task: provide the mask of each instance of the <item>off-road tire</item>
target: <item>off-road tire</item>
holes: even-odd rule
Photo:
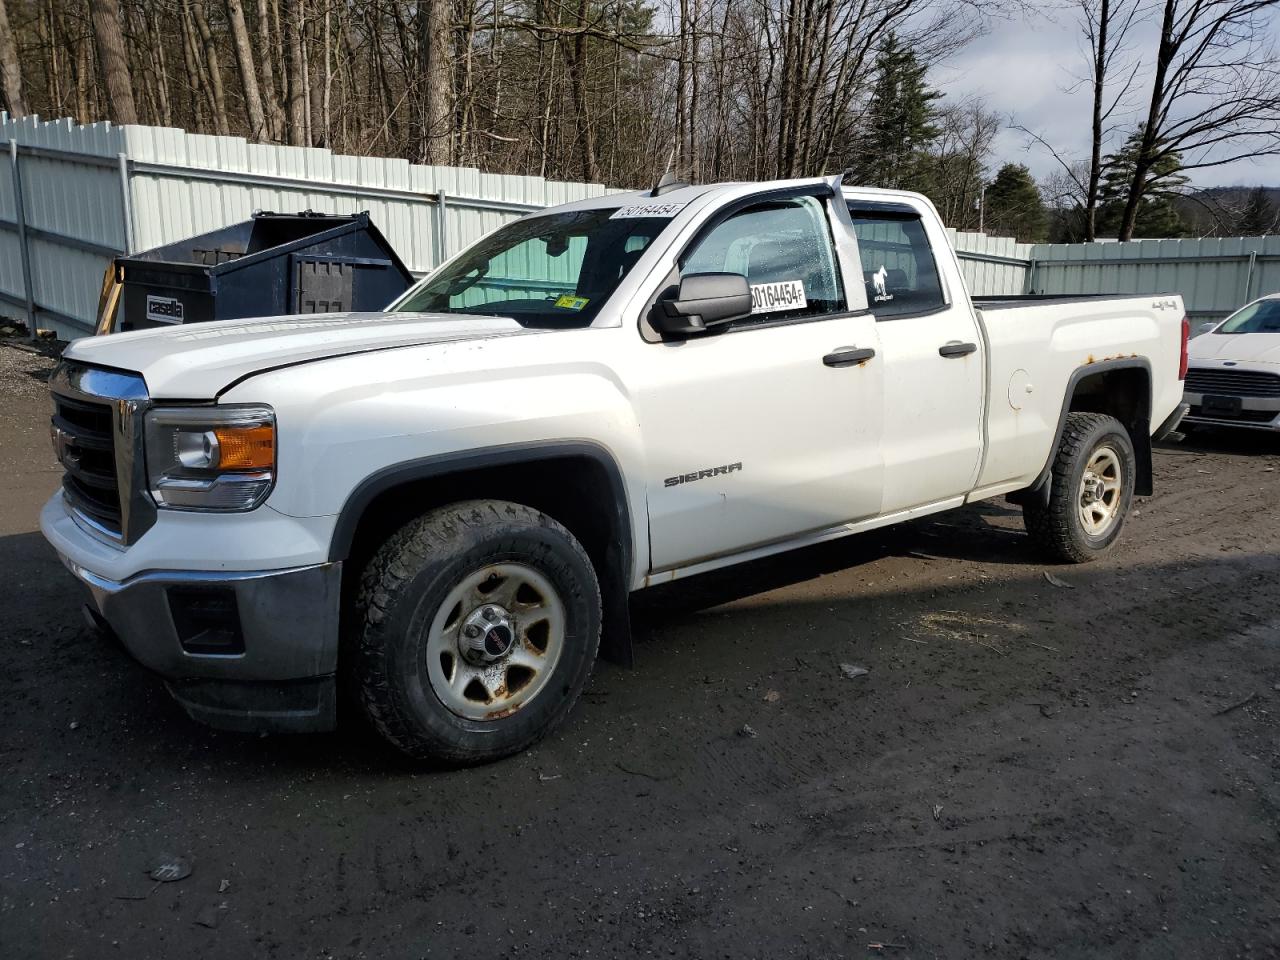
[[[1113,417],[1104,414],[1072,412],[1067,415],[1062,437],[1051,468],[1051,490],[1047,504],[1028,502],[1023,505],[1024,523],[1027,531],[1039,550],[1051,559],[1071,563],[1083,563],[1095,560],[1109,551],[1120,535],[1131,504],[1136,474],[1136,460],[1132,442],[1125,427]],[[1116,514],[1108,529],[1098,537],[1087,533],[1080,516],[1080,492],[1085,469],[1093,453],[1108,445],[1118,454],[1122,469],[1120,500]]]
[[[431,510],[400,529],[385,542],[364,568],[356,599],[353,665],[359,700],[377,733],[409,757],[458,767],[492,761],[527,748],[555,728],[570,711],[588,680],[597,654],[601,625],[601,600],[594,568],[583,547],[564,526],[545,514],[522,504],[491,500],[461,502]],[[479,566],[506,562],[528,565],[543,575],[556,589],[566,611],[563,649],[545,687],[512,715],[479,721],[460,717],[448,709],[433,690],[423,662],[427,632],[433,618],[454,585]]]

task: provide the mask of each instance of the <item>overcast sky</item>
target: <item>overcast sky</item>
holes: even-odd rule
[[[931,83],[953,102],[980,96],[990,108],[1037,132],[1065,155],[1082,158],[1088,157],[1091,103],[1088,89],[1068,93],[1074,75],[1082,73],[1081,39],[1068,11],[1063,11],[1057,24],[1043,16],[994,22],[988,34],[974,42],[952,60],[930,72]],[[1280,156],[1194,171],[1193,181],[1197,186],[1280,184]],[[1006,128],[996,142],[996,163],[1015,162],[1027,164],[1038,179],[1058,167],[1051,154],[1037,145],[1028,146],[1027,136]],[[1134,56],[1139,56],[1155,42],[1155,24],[1147,23],[1134,43]],[[1130,129],[1145,112],[1145,101],[1150,89],[1147,85],[1135,99]],[[1280,14],[1272,18],[1272,36],[1276,34],[1280,21]]]

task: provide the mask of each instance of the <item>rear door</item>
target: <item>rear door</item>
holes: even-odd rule
[[[756,303],[752,316],[721,332],[663,343],[642,321],[644,338],[635,397],[649,465],[649,511],[653,570],[658,571],[688,565],[878,514],[880,506],[881,367],[875,319],[862,308],[858,277],[846,277],[833,240],[833,215],[843,216],[840,198],[794,192],[756,196],[722,209],[678,257],[676,268],[661,285],[666,292],[688,273],[731,272],[746,275]]]
[[[868,304],[875,318],[884,371],[883,430],[881,444],[884,461],[884,514],[931,504],[967,494],[975,485],[980,464],[985,386],[984,352],[976,317],[954,268],[947,270],[942,257],[950,258],[949,242],[932,212],[908,202],[887,202],[845,195],[857,240]]]

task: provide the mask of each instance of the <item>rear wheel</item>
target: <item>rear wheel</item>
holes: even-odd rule
[[[501,501],[470,501],[436,509],[411,522],[388,540],[366,567],[357,601],[361,620],[356,666],[361,701],[376,730],[410,757],[465,764],[488,761],[522,750],[559,725],[574,704],[589,676],[598,646],[601,620],[599,591],[592,564],[578,541],[557,521],[527,506]]]
[[[1119,536],[1131,504],[1136,473],[1136,461],[1132,443],[1125,428],[1113,416],[1091,413],[1069,413],[1051,472],[1051,490],[1048,503],[1028,503],[1024,505],[1024,521],[1028,532],[1042,550],[1055,559],[1076,563],[1088,562],[1109,551]]]

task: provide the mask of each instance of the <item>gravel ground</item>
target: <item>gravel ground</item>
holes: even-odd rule
[[[16,400],[22,403],[47,403],[47,390],[45,382],[55,363],[61,345],[48,343],[28,344],[24,339],[0,336],[0,389],[7,400]],[[34,425],[44,429],[46,425],[41,422]]]
[[[1156,452],[1157,496],[1141,501],[1119,549],[1103,563],[1049,569],[1032,555],[1016,512],[999,501],[674,585],[637,601],[638,665],[628,672],[602,663],[565,729],[524,755],[486,768],[444,773],[407,768],[353,724],[334,736],[255,738],[213,732],[189,722],[154,679],[80,626],[81,592],[37,533],[38,506],[58,484],[46,434],[45,358],[0,345],[0,575],[6,584],[0,642],[8,661],[0,685],[0,941],[3,957],[401,958],[422,957],[1018,957],[1211,958],[1280,956],[1280,442],[1259,436],[1197,438]],[[183,858],[193,871],[179,883],[153,884],[143,872],[165,853]],[[870,671],[849,680],[841,663]]]

